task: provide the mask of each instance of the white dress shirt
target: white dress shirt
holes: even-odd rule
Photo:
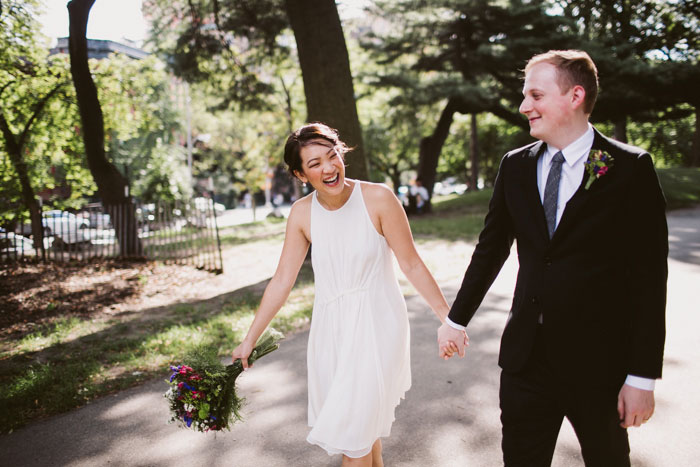
[[[585,162],[593,144],[594,136],[593,128],[589,125],[587,131],[575,141],[565,148],[558,148],[548,145],[542,157],[538,158],[537,165],[537,180],[541,201],[543,202],[546,182],[551,166],[552,159],[557,152],[561,151],[565,160],[562,165],[562,169],[559,187],[555,228],[558,226],[567,203],[578,189],[581,183],[583,177]]]
[[[537,181],[541,201],[544,201],[544,189],[554,155],[561,150],[565,161],[562,165],[562,171],[560,180],[555,227],[558,226],[567,203],[578,189],[581,184],[585,167],[585,162],[594,142],[594,134],[593,127],[589,124],[587,131],[575,141],[565,148],[558,148],[548,145],[543,155],[537,160]],[[625,384],[637,388],[647,390],[655,390],[655,380],[632,375],[628,375]],[[453,328],[464,331],[467,327],[457,324],[446,317],[446,322]]]

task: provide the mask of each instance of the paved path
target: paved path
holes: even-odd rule
[[[0,466],[234,466],[238,467],[339,466],[340,460],[306,443],[306,383],[305,348],[308,332],[301,332],[285,340],[281,349],[269,356],[240,380],[240,388],[249,400],[244,412],[248,420],[226,433],[202,435],[164,423],[168,418],[167,404],[162,397],[167,385],[158,380],[97,401],[83,408],[30,425],[0,439]],[[391,437],[384,441],[385,462],[388,467],[501,466],[497,355],[500,336],[511,298],[517,264],[512,255],[470,326],[471,345],[467,359],[446,362],[436,359],[434,341],[436,322],[419,296],[407,298],[411,323],[413,386],[397,410]],[[700,339],[700,209],[676,211],[669,217],[671,246],[665,375],[657,387],[657,415],[644,428],[630,430],[634,467],[672,467],[696,465],[699,458],[700,410]],[[554,466],[582,466],[577,443],[570,426],[565,422],[555,454]],[[445,293],[453,300],[458,283],[446,284]]]

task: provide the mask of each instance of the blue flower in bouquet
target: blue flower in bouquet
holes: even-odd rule
[[[183,364],[170,366],[171,374],[167,381],[171,388],[163,395],[170,403],[171,421],[185,427],[204,432],[228,429],[232,423],[241,420],[239,411],[243,401],[236,393],[235,382],[243,370],[240,360],[231,365],[225,366],[219,360],[216,349],[208,347],[198,347],[186,356]],[[281,333],[271,329],[261,337],[249,358],[249,363],[277,349],[279,340],[283,337]]]

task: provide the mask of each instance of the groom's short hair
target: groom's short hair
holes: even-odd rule
[[[586,52],[578,50],[551,50],[545,53],[533,56],[528,62],[524,70],[525,74],[534,66],[540,63],[548,63],[554,65],[557,71],[557,82],[562,94],[576,85],[580,85],[585,89],[584,110],[587,114],[592,113],[598,93],[598,74],[597,69],[592,59]]]

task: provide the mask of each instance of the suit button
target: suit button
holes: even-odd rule
[[[536,304],[535,305],[539,304],[539,300],[538,297],[532,297],[531,300],[532,304]]]
[[[549,266],[548,267],[552,265],[552,261],[550,257],[544,257],[544,262],[545,266]]]

